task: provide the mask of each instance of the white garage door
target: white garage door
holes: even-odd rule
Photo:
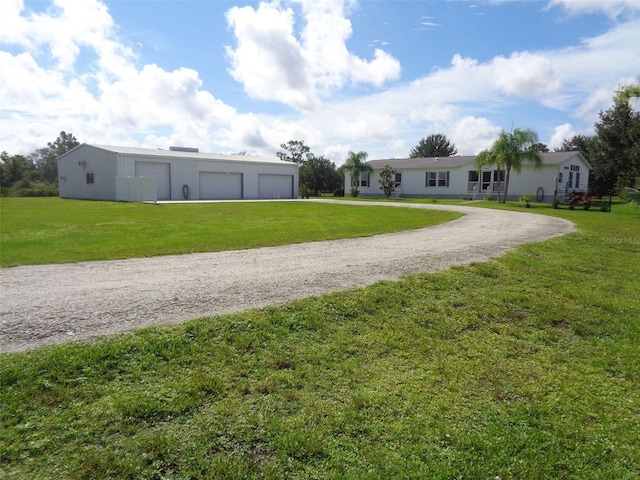
[[[263,199],[272,198],[288,199],[293,198],[293,175],[260,174],[259,177],[259,197]]]
[[[170,169],[170,163],[148,162],[144,162],[140,161],[135,163],[135,177],[156,177],[157,193],[157,200],[171,200],[171,194]]]
[[[200,199],[242,199],[242,174],[238,173],[201,172],[200,172],[199,181],[200,195]]]

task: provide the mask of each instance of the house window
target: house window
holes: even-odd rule
[[[483,172],[482,173],[482,181],[481,190],[486,192],[489,188],[491,184],[491,178],[492,174],[491,171],[485,171]]]
[[[394,188],[399,188],[402,182],[402,173],[400,173],[396,172],[395,175],[394,184]]]
[[[575,178],[575,188],[581,188],[579,187],[580,179],[580,172],[578,171],[576,171]]]
[[[568,180],[567,185],[568,188],[572,188],[573,184],[573,171],[570,171]]]
[[[94,174],[92,173],[86,173],[86,183],[89,184],[94,184]]]
[[[362,173],[360,179],[360,185],[358,186],[364,187],[368,187],[370,184],[370,174],[368,173]]]
[[[425,185],[427,187],[449,187],[449,171],[444,172],[426,172],[426,176]]]
[[[561,185],[563,184],[563,172],[559,172],[558,175],[558,184]]]

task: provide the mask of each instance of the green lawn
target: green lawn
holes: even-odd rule
[[[637,479],[640,472],[640,213],[631,207],[614,206],[613,213],[555,210],[535,204],[532,212],[561,216],[577,223],[579,232],[541,243],[523,246],[496,260],[408,278],[239,314],[199,319],[178,326],[150,328],[89,344],[75,343],[0,356],[0,478],[40,479],[57,478],[263,478],[570,479]],[[499,208],[522,208],[515,204]]]
[[[365,236],[423,227],[458,218],[459,214],[448,212],[433,212],[408,209],[391,209],[380,207],[355,208],[345,205],[331,205],[296,202],[248,202],[193,204],[150,204],[64,200],[57,198],[1,198],[0,266],[5,267],[18,265],[64,263],[91,260],[102,260],[262,247],[340,238]]]

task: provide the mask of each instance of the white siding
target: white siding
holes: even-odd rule
[[[298,164],[260,157],[220,155],[185,152],[170,152],[162,150],[102,146],[84,144],[60,157],[60,197],[116,200],[116,176],[122,179],[135,177],[156,178],[158,200],[183,200],[187,191],[189,200],[216,199],[296,198],[298,194]],[[123,180],[119,184],[118,199],[128,198],[129,184]],[[86,184],[86,173],[94,173],[95,184]],[[261,185],[261,175],[266,175]]]
[[[68,152],[58,160],[59,194],[61,198],[71,198],[99,200],[116,200],[116,194],[115,180],[116,174],[116,154],[83,144]],[[93,183],[87,183],[87,174],[93,175]]]

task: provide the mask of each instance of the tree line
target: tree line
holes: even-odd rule
[[[10,155],[4,150],[0,155],[0,186],[2,195],[11,196],[58,196],[58,181],[57,158],[80,144],[73,134],[61,131],[58,137],[52,142],[48,142],[47,146],[36,150],[26,155]]]
[[[627,188],[637,186],[640,181],[640,111],[633,109],[633,102],[637,102],[640,97],[640,83],[621,88],[614,97],[614,103],[609,109],[599,112],[599,120],[595,125],[595,134],[590,136],[577,135],[569,139],[565,139],[562,145],[557,151],[579,150],[590,163],[593,169],[590,173],[589,182],[589,191],[597,195],[615,195]]]
[[[577,135],[564,141],[555,151],[580,151],[593,167],[589,179],[589,192],[598,195],[615,195],[629,187],[638,187],[640,180],[640,112],[632,106],[640,96],[640,84],[632,84],[621,88],[614,96],[613,106],[599,113],[599,120],[595,125],[595,134],[591,136]],[[0,184],[2,195],[25,196],[58,195],[57,157],[80,144],[73,134],[62,131],[55,140],[27,155],[10,155],[4,150],[0,155]],[[337,168],[336,164],[323,156],[315,155],[303,140],[291,140],[280,145],[281,150],[275,154],[282,160],[299,164],[300,197],[317,196],[327,192],[343,197],[345,172],[349,174],[353,181],[349,194],[357,197],[359,175],[372,171],[366,163],[367,152],[349,152],[345,164]],[[540,162],[539,153],[550,151],[546,145],[539,142],[537,133],[530,129],[515,129],[511,132],[501,132],[490,149],[480,152],[476,165],[478,169],[493,163],[500,170],[505,171],[505,194],[507,189],[511,170],[519,171],[523,161],[531,161],[537,166]],[[409,152],[409,158],[454,156],[458,151],[457,146],[443,134],[437,133],[423,138]],[[393,170],[390,166],[384,173],[380,188],[387,197],[393,192]]]

